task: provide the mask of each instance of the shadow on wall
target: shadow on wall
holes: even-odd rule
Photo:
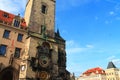
[[[18,80],[19,76],[19,74],[17,73],[19,73],[16,69],[11,66],[4,68],[0,73],[0,80]]]

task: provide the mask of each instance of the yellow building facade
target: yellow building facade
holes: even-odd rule
[[[107,67],[108,68],[104,70],[100,68],[93,68],[86,71],[79,77],[78,78],[77,80],[120,80],[120,69],[116,67],[113,63],[114,62],[109,62]]]
[[[78,79],[79,80],[106,80],[106,76],[105,71],[101,68],[98,67],[96,68],[89,69],[82,74]]]
[[[107,69],[105,70],[106,76],[106,80],[120,80],[120,75],[119,74],[120,70],[112,63],[114,62],[109,62]]]
[[[12,80],[15,80],[17,78],[22,78],[26,76],[26,70],[22,68],[24,67],[27,67],[26,63],[27,63],[26,59],[28,58],[28,51],[27,51],[29,47],[30,46],[27,46],[26,38],[27,36],[26,29],[27,31],[26,23],[24,19],[25,18],[20,17],[19,15],[15,15],[4,11],[0,10],[0,80],[4,80],[3,78],[7,79],[9,78],[10,80],[13,78],[10,76],[14,75],[10,72],[13,71],[14,71],[14,74],[17,75],[13,77],[16,78]],[[7,73],[11,73],[7,75],[6,75]]]

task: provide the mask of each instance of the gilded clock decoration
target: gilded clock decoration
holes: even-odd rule
[[[41,71],[39,74],[40,79],[48,79],[49,78],[49,74],[45,71]]]

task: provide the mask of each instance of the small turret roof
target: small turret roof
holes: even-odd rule
[[[58,39],[65,41],[61,36],[58,28],[56,33],[55,31],[55,37]]]
[[[117,68],[116,67],[113,63],[112,61],[108,63],[107,69],[113,68]]]

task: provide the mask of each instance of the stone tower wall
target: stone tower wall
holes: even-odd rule
[[[26,20],[30,30],[32,30],[34,32],[41,33],[41,25],[45,25],[46,26],[47,34],[51,35],[49,36],[54,36],[54,31],[55,17],[55,2],[51,0],[29,0],[26,6],[25,16],[25,20]],[[46,12],[44,15],[41,11],[41,6],[44,5],[46,6]]]

